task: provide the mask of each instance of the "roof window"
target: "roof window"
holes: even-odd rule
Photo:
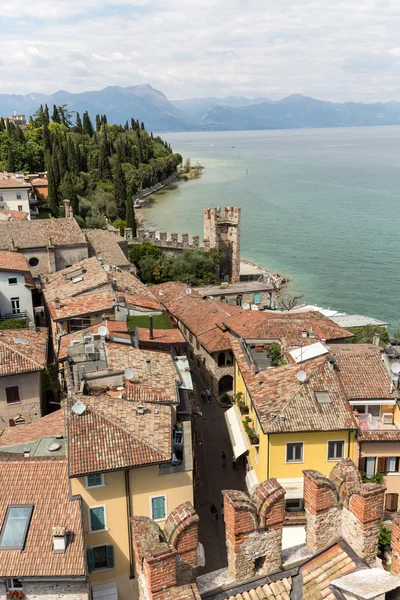
[[[30,341],[20,338],[15,338],[12,340],[16,343],[22,344],[25,345],[30,345]]]
[[[33,510],[33,505],[9,505],[6,514],[0,536],[0,549],[14,549],[23,550],[25,543],[31,518]]]

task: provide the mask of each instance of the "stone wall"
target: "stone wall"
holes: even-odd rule
[[[89,584],[85,582],[62,581],[46,582],[26,582],[22,581],[23,585],[23,590],[26,600],[89,600]],[[0,599],[4,600],[6,593],[6,588],[4,583],[0,583]]]

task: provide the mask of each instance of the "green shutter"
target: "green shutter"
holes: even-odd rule
[[[152,498],[152,518],[155,519],[164,519],[166,515],[165,514],[165,497],[163,496],[158,496],[160,497],[156,497]]]
[[[87,476],[87,486],[90,487],[102,485],[103,481],[102,480],[102,474],[95,474]]]
[[[114,566],[114,552],[113,547],[112,545],[108,545],[106,546],[107,554],[107,567],[109,568],[113,568]]]
[[[105,529],[105,514],[104,507],[98,507],[94,508],[90,508],[90,527],[91,531],[97,531]]]
[[[90,573],[94,571],[95,570],[94,561],[94,554],[93,549],[90,549],[87,551],[87,555],[88,569]]]

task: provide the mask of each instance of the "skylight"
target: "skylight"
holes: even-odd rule
[[[289,353],[297,364],[317,357],[329,353],[325,346],[322,343],[318,342],[307,346],[290,351]]]
[[[33,510],[33,505],[9,505],[6,514],[0,536],[0,549],[17,549],[21,550],[24,548],[30,522]]]
[[[16,343],[27,345],[30,345],[30,341],[20,338],[15,338],[12,340]]]
[[[329,393],[325,391],[319,391],[314,393],[317,400],[320,404],[326,404],[331,403],[331,399]]]

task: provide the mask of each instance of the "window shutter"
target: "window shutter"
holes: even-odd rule
[[[152,518],[155,519],[163,519],[165,516],[165,500],[164,496],[162,496],[158,497],[152,498]]]
[[[385,457],[378,457],[377,462],[377,467],[376,472],[380,474],[386,474],[387,472],[387,458]]]
[[[359,463],[358,467],[359,471],[365,473],[366,471],[366,458],[364,457],[360,457],[359,459]]]
[[[106,546],[107,556],[107,564],[108,568],[113,568],[114,566],[114,552],[113,547],[112,545],[108,545]]]
[[[93,572],[95,570],[94,559],[94,554],[93,549],[89,549],[87,552],[87,556],[88,568],[89,572]]]
[[[99,507],[95,508],[91,508],[90,510],[91,530],[94,531],[105,529],[105,520],[104,507]]]
[[[385,510],[390,511],[397,511],[399,493],[387,493],[385,497]]]

